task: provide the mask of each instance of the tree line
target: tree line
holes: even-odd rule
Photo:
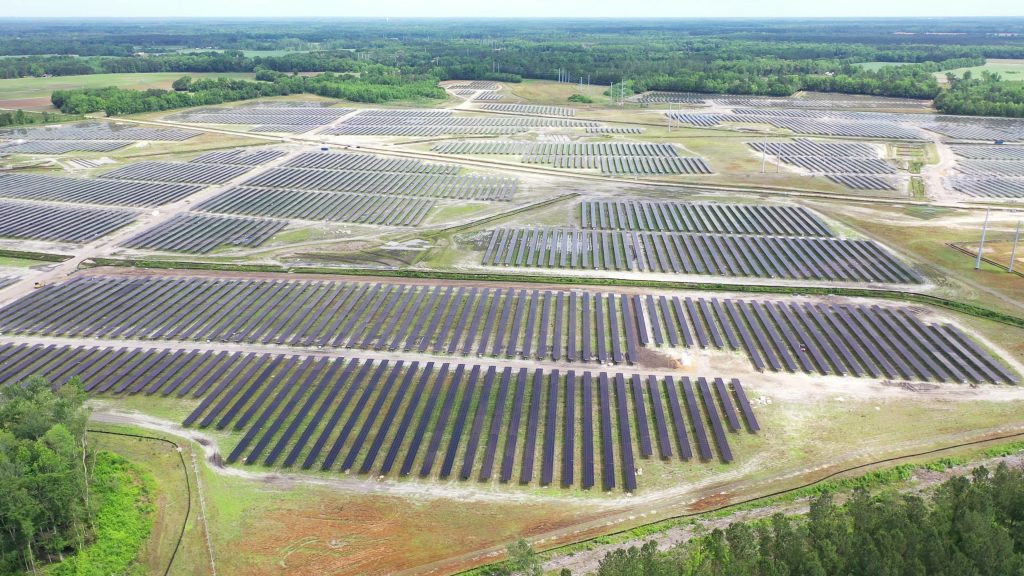
[[[235,101],[303,93],[367,103],[379,103],[420,98],[441,99],[445,97],[444,90],[437,86],[437,78],[401,75],[382,68],[367,71],[365,75],[356,76],[344,74],[326,73],[314,76],[287,75],[278,73],[262,73],[262,80],[252,81],[223,78],[193,79],[186,76],[175,81],[172,90],[134,90],[114,87],[59,90],[52,93],[50,102],[66,114],[85,114],[103,111],[107,116],[116,116],[198,106],[214,105]]]
[[[597,576],[829,576],[843,574],[865,574],[891,576],[1003,576],[1024,573],[1024,471],[1001,463],[994,472],[980,466],[969,477],[956,476],[939,485],[930,497],[888,491],[873,495],[858,489],[846,503],[838,504],[830,493],[824,493],[811,502],[809,513],[795,517],[776,514],[765,520],[733,523],[725,529],[717,529],[665,551],[658,551],[655,543],[613,551],[601,561]]]
[[[1004,81],[1000,74],[983,71],[976,79],[968,69],[960,79],[954,74],[948,74],[949,88],[941,93],[935,100],[935,107],[943,112],[951,114],[995,116],[1024,118],[1024,82],[1017,81],[1013,82]]]

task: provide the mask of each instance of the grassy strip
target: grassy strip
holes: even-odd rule
[[[325,274],[352,276],[370,276],[415,279],[456,280],[475,282],[485,281],[588,286],[667,289],[806,296],[811,295],[877,298],[930,305],[1024,329],[1024,318],[1015,316],[976,305],[920,293],[866,288],[820,287],[802,287],[674,281],[636,280],[628,279],[481,273],[460,273],[437,271],[323,268],[317,267],[290,267],[274,265],[232,264],[162,260],[147,260],[95,258],[86,266],[110,266],[161,269],[280,273]]]
[[[493,215],[478,220],[441,229],[427,232],[424,236],[429,237],[435,237],[465,230],[481,226],[494,221],[503,220],[519,214],[545,207],[578,197],[580,193],[568,193],[546,200],[521,207],[514,210]]]
[[[152,477],[121,456],[108,452],[99,452],[96,457],[92,487],[92,495],[98,503],[99,509],[96,521],[94,542],[76,554],[60,563],[47,568],[46,573],[52,576],[76,576],[110,574],[144,574],[141,566],[135,565],[135,561],[152,528],[154,508],[151,498],[155,492],[155,482]]]
[[[23,259],[51,262],[65,262],[74,256],[67,255],[25,251],[5,249],[0,249],[0,256]]]

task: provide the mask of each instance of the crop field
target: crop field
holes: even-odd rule
[[[757,277],[858,282],[921,283],[921,277],[873,242],[846,239],[672,233],[668,232],[583,231],[574,229],[504,228],[494,231],[483,257],[483,265],[491,266],[568,268],[748,277]]]

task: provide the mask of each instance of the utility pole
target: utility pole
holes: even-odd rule
[[[1017,224],[1013,245],[1011,250],[1010,261],[1008,269],[1008,272],[1013,272],[1016,256],[1016,252],[1018,244],[1020,239],[1021,231],[1021,221],[1019,220]]]
[[[764,174],[765,172],[766,156],[768,145],[767,135],[765,135],[764,140],[762,152],[762,158],[761,173]]]
[[[981,266],[981,262],[984,245],[986,240],[987,228],[989,217],[990,210],[986,208],[986,213],[982,231],[981,240],[978,249],[975,266],[975,270],[979,270]]]

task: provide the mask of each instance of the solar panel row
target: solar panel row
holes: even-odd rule
[[[371,194],[237,187],[233,187],[196,206],[197,211],[256,216],[337,222],[347,222],[399,226],[417,226],[436,203],[433,199]]]
[[[279,220],[214,216],[191,213],[182,213],[123,242],[122,245],[130,248],[206,254],[221,246],[234,246],[255,247],[260,245],[285,227],[287,223]]]
[[[833,236],[832,232],[815,213],[805,208],[796,206],[780,206],[617,200],[586,200],[581,203],[581,226],[585,229],[624,230],[729,234],[816,236]]]
[[[1015,382],[1018,378],[953,325],[926,324],[908,307],[817,303],[807,300],[772,301],[641,296],[627,294],[370,283],[96,276],[82,276],[64,283],[46,286],[0,310],[0,331],[6,333],[159,340],[200,340],[396,350],[468,355],[510,356],[606,362],[635,361],[641,347],[665,345],[739,350],[746,353],[756,369],[954,382]]]
[[[490,266],[572,268],[689,274],[862,282],[921,283],[922,278],[875,242],[864,240],[775,236],[753,236],[580,230],[568,228],[502,228],[494,231],[481,263]]]

